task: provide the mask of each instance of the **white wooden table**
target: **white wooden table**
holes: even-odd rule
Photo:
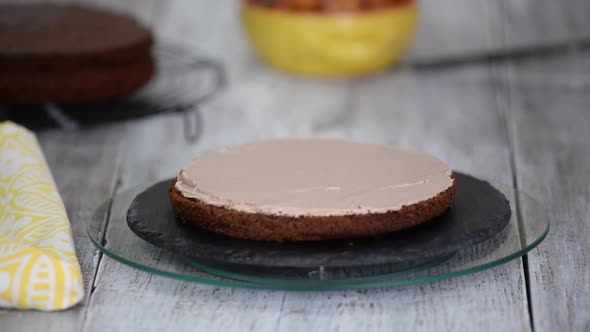
[[[590,6],[588,0],[422,0],[422,25],[408,64],[382,76],[347,81],[317,81],[288,76],[272,71],[255,60],[241,33],[236,14],[237,0],[100,1],[119,10],[130,11],[151,25],[161,39],[179,42],[224,61],[229,74],[228,87],[200,110],[203,124],[200,140],[188,144],[181,132],[181,117],[163,115],[76,132],[55,130],[40,132],[39,137],[68,210],[73,227],[87,291],[85,302],[71,310],[55,313],[0,311],[0,331],[225,331],[481,331],[590,331]],[[324,135],[377,143],[396,144],[434,154],[458,170],[509,184],[545,201],[553,227],[547,239],[524,258],[484,272],[431,284],[384,290],[303,293],[225,289],[177,281],[134,270],[98,253],[86,238],[85,225],[91,212],[115,193],[135,185],[170,177],[192,158],[221,147],[269,137],[290,135]]]

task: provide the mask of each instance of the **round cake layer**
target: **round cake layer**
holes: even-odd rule
[[[70,104],[100,101],[114,97],[127,95],[150,80],[154,73],[155,65],[151,55],[152,41],[152,34],[133,18],[99,9],[74,5],[39,4],[27,5],[0,5],[0,103],[19,105],[29,105],[47,103]]]
[[[100,101],[111,98],[127,95],[142,86],[151,79],[155,71],[155,64],[150,58],[144,61],[122,66],[114,66],[99,68],[87,68],[76,71],[60,73],[56,72],[31,74],[23,73],[0,72],[0,102],[15,105],[21,105],[42,104],[48,102],[63,104],[71,104]]]
[[[303,217],[316,216],[338,216],[383,213],[400,210],[404,207],[423,202],[433,198],[453,187],[452,173],[448,166],[437,158],[391,146],[354,143],[335,139],[303,138],[299,139],[276,139],[224,149],[218,152],[192,161],[190,165],[179,173],[175,188],[185,198],[197,200],[201,203],[241,212],[279,216]]]
[[[181,223],[188,224],[213,232],[241,239],[278,242],[290,242],[344,239],[384,234],[409,228],[429,221],[441,215],[451,206],[456,190],[454,185],[434,197],[422,202],[403,207],[398,210],[381,213],[354,214],[334,216],[305,216],[295,217],[243,212],[207,204],[199,200],[184,197],[175,187],[175,180],[169,187],[169,196],[176,216]]]
[[[24,70],[53,70],[74,69],[88,65],[99,66],[116,65],[145,60],[150,56],[152,44],[152,34],[134,19],[128,16],[113,13],[103,10],[75,5],[32,4],[30,5],[0,5],[0,67],[3,71]]]

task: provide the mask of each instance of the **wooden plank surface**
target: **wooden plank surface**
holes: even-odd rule
[[[520,53],[527,50],[551,50],[555,46],[565,47],[583,41],[586,47],[590,41],[590,2],[583,0],[554,1],[550,0],[498,0],[494,1],[478,0],[454,0],[450,1],[420,0],[421,15],[420,28],[409,61],[420,63],[439,62],[444,59],[472,59],[491,54],[507,55]]]
[[[203,13],[192,3],[174,3],[174,22],[163,22],[161,33],[173,36],[195,35],[198,44],[227,61],[230,85],[224,93],[202,110],[203,132],[198,144],[188,144],[178,132],[180,120],[174,117],[153,118],[134,124],[129,130],[129,153],[122,164],[121,181],[123,188],[172,176],[192,158],[225,146],[268,137],[295,135],[319,135],[345,137],[367,142],[394,143],[432,153],[451,162],[453,167],[473,172],[510,183],[512,176],[504,121],[497,109],[492,70],[487,66],[431,73],[400,71],[380,77],[355,81],[316,81],[287,76],[274,72],[252,60],[249,50],[238,34],[232,11],[221,8],[207,14],[215,24],[197,25],[200,17],[189,19],[189,13]],[[382,291],[322,293],[292,293],[220,289],[168,280],[130,269],[106,258],[100,268],[84,329],[91,331],[137,328],[142,330],[181,329],[188,326],[213,330],[295,330],[329,328],[345,331],[366,328],[389,330],[394,323],[402,329],[423,329],[492,330],[496,328],[526,330],[530,329],[521,261],[517,260],[505,266],[473,276],[424,286]],[[108,229],[106,239],[112,243],[118,234],[118,229]],[[131,245],[128,254],[141,258]],[[210,37],[215,33],[225,35],[223,39]]]
[[[132,12],[154,27],[162,37],[205,50],[227,62],[232,84],[222,98],[202,110],[205,126],[201,142],[189,145],[180,138],[180,118],[170,117],[146,120],[130,126],[131,150],[121,150],[128,135],[121,129],[101,129],[80,135],[73,133],[46,133],[40,137],[70,215],[85,215],[111,193],[118,163],[117,154],[123,154],[123,187],[171,175],[191,158],[228,144],[272,136],[321,134],[374,142],[395,143],[429,152],[450,161],[453,167],[510,182],[510,152],[502,128],[506,125],[498,112],[498,91],[489,85],[505,84],[486,66],[443,72],[399,72],[372,79],[335,83],[307,81],[274,73],[254,60],[236,22],[236,1],[200,2],[175,0],[168,5],[128,0],[114,3],[117,10]],[[87,313],[87,304],[62,313],[0,311],[0,325],[11,330],[79,330],[80,324],[91,330],[140,326],[156,329],[159,318],[180,329],[184,321],[204,327],[204,317],[216,317],[212,325],[222,330],[242,325],[253,330],[290,329],[315,326],[349,329],[362,320],[377,319],[376,330],[399,326],[438,330],[441,326],[451,329],[498,328],[529,329],[522,273],[519,261],[492,271],[451,281],[400,290],[334,293],[326,300],[319,294],[284,295],[280,293],[213,289],[152,277],[108,261],[102,265],[95,299]],[[520,186],[551,201],[552,217],[562,225],[539,251],[529,257],[534,327],[543,331],[588,329],[588,297],[587,290],[588,242],[578,235],[588,233],[582,221],[588,218],[588,184],[575,180],[587,173],[587,164],[578,160],[586,140],[583,110],[587,103],[588,67],[580,56],[546,65],[542,62],[516,68],[510,77],[513,96],[509,117]],[[410,61],[427,62],[440,58],[467,57],[501,49],[555,44],[588,37],[590,8],[586,0],[567,0],[567,5],[547,0],[448,1],[422,0],[422,25]],[[91,282],[98,257],[77,225],[73,225],[86,284]],[[117,305],[133,307],[140,303],[141,309],[125,311],[129,317],[116,312]],[[548,140],[549,146],[537,151],[537,140]],[[78,192],[74,183],[99,190]],[[335,321],[344,316],[357,317],[358,321]],[[554,167],[535,162],[559,160]],[[538,117],[535,111],[551,106]],[[568,174],[565,185],[558,176]],[[101,0],[102,4],[113,5],[109,0]],[[483,317],[476,308],[485,308]],[[546,88],[556,93],[544,94]]]
[[[361,141],[396,144],[428,152],[449,161],[453,168],[475,173],[509,183],[511,174],[503,121],[496,109],[494,87],[489,68],[477,67],[448,72],[428,73],[399,72],[391,76],[359,82],[353,91],[352,109],[346,122],[333,121],[334,125],[328,127],[332,135],[354,138]],[[520,261],[515,261],[505,266],[467,277],[414,287],[382,291],[344,292],[331,294],[309,293],[287,293],[283,301],[278,330],[337,330],[341,331],[388,330],[393,326],[400,330],[449,330],[460,331],[529,330],[525,288]],[[517,246],[518,237],[512,239]]]
[[[590,331],[590,241],[588,235],[590,231],[590,160],[588,156],[590,137],[590,116],[588,112],[590,101],[588,90],[590,86],[590,53],[586,52],[557,57],[546,61],[532,61],[513,65],[507,68],[506,76],[510,83],[509,107],[510,133],[513,143],[518,185],[545,202],[551,221],[551,232],[545,242],[528,256],[529,285],[535,331]]]

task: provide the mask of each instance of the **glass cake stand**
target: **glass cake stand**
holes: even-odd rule
[[[419,255],[409,255],[410,259],[369,265],[343,263],[339,266],[258,266],[249,263],[246,256],[244,265],[233,262],[224,263],[222,258],[210,260],[178,253],[160,247],[171,247],[166,241],[181,241],[177,239],[160,239],[159,246],[152,245],[136,235],[127,224],[127,211],[137,195],[145,191],[150,185],[137,187],[120,192],[100,206],[92,216],[87,229],[90,240],[102,253],[115,260],[134,268],[170,278],[215,286],[257,289],[305,291],[322,291],[397,287],[438,281],[461,276],[492,268],[519,258],[535,248],[546,236],[549,230],[549,221],[542,204],[524,193],[505,186],[492,185],[508,198],[512,211],[509,222],[500,232],[484,241],[464,248],[455,252],[444,252],[421,259]],[[412,237],[413,230],[408,230],[404,236]],[[307,246],[309,250],[310,243],[300,243],[295,246]],[[192,228],[186,232],[203,232]],[[155,239],[160,234],[152,234]],[[252,247],[260,245],[253,242]],[[356,247],[362,247],[362,241]]]

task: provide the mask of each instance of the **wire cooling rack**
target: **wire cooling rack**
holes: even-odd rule
[[[226,80],[225,69],[222,63],[212,58],[207,57],[177,45],[159,43],[154,49],[154,57],[157,63],[157,72],[155,76],[147,85],[128,96],[95,103],[89,103],[73,106],[65,106],[54,104],[50,102],[40,105],[23,107],[0,105],[0,120],[11,120],[34,130],[40,130],[50,128],[60,128],[64,130],[78,130],[107,123],[123,121],[164,113],[173,113],[184,117],[184,133],[187,141],[195,141],[198,137],[201,124],[199,110],[199,106],[219,92],[225,85]]]

